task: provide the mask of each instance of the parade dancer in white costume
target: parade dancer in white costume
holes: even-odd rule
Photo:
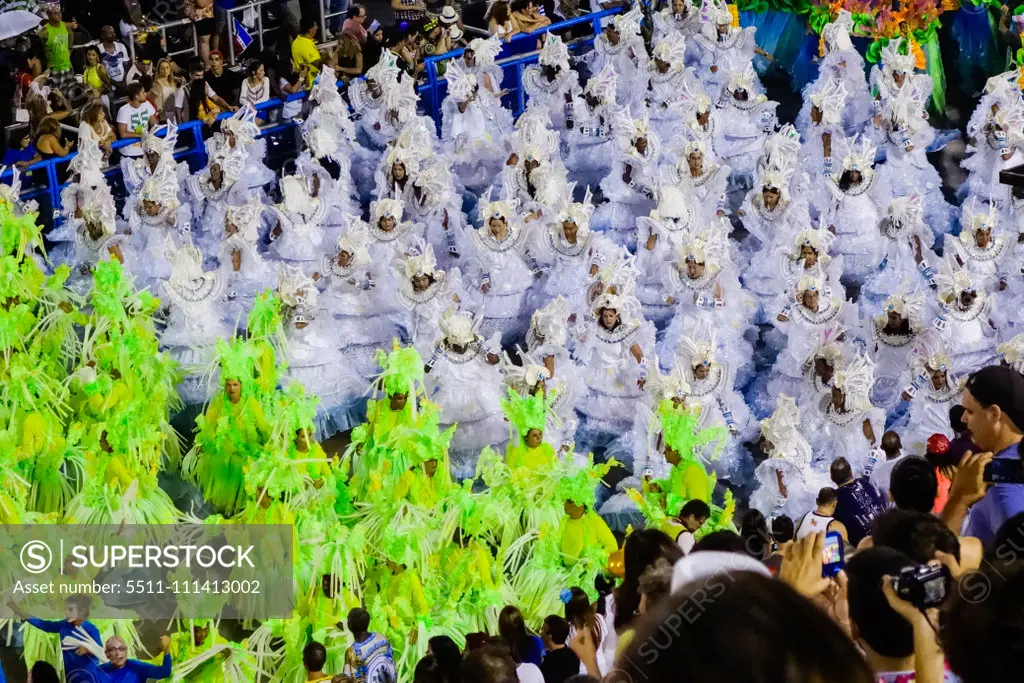
[[[276,180],[275,173],[265,166],[263,160],[266,156],[266,139],[257,137],[261,134],[256,121],[256,111],[246,104],[231,117],[222,121],[220,132],[206,142],[207,156],[214,156],[218,149],[225,146],[230,150],[246,155],[238,181],[251,190],[263,190],[264,186],[271,184]]]
[[[440,409],[441,429],[458,424],[450,446],[449,455],[453,477],[460,479],[473,476],[477,459],[483,447],[490,446],[497,451],[502,450],[509,437],[509,430],[500,405],[504,385],[497,366],[501,349],[496,337],[485,341],[478,333],[482,319],[448,308],[440,317],[439,324],[441,335],[427,361],[426,387],[428,396]]]
[[[736,369],[749,362],[749,358],[743,356],[743,350],[734,344],[730,335],[728,345],[719,342],[722,332],[712,328],[708,319],[692,319],[684,328],[688,331],[680,338],[675,363],[689,387],[686,393],[689,402],[697,402],[701,405],[703,422],[709,425],[724,425],[729,433],[725,448],[713,465],[719,476],[738,481],[747,456],[743,444],[756,437],[756,425],[741,394],[735,390]]]
[[[623,451],[612,443],[631,431],[635,411],[647,400],[644,390],[650,365],[656,364],[654,353],[654,326],[643,320],[639,303],[632,292],[635,273],[628,273],[632,268],[628,261],[617,265],[617,274],[609,279],[604,291],[592,305],[591,313],[581,325],[578,321],[579,340],[575,352],[576,359],[585,370],[587,392],[578,409],[585,419],[578,434],[577,449],[583,452],[602,446],[614,455]]]
[[[970,118],[966,127],[967,140],[972,144],[977,144],[984,136],[991,123],[992,117],[1001,109],[1005,107],[1013,108],[1021,106],[1024,102],[1019,84],[1022,70],[1018,67],[1014,69],[989,78],[983,88],[981,97]]]
[[[567,207],[551,218],[541,233],[535,236],[535,252],[545,272],[537,302],[543,305],[558,297],[564,297],[570,304],[571,309],[581,317],[585,315],[589,304],[586,300],[586,293],[595,276],[603,265],[610,260],[616,248],[602,235],[590,230],[590,220],[593,210],[589,188],[583,201],[570,203]]]
[[[811,468],[813,451],[803,432],[800,409],[793,398],[781,393],[777,398],[776,407],[771,416],[760,421],[760,430],[763,447],[768,456],[754,471],[759,485],[750,497],[750,507],[760,511],[769,520],[784,514],[796,521],[813,508],[818,491],[828,483],[826,477]]]
[[[925,103],[931,97],[933,85],[930,75],[915,72],[915,58],[903,37],[890,41],[881,51],[881,63],[871,67],[870,80],[875,112],[880,114],[885,108],[886,102],[895,97],[904,90],[910,90],[914,99]]]
[[[700,8],[689,0],[673,0],[663,8],[653,15],[653,41],[656,45],[670,35],[675,34],[688,41],[699,33],[702,27]],[[694,62],[698,57],[696,48],[688,49],[687,64]]]
[[[535,256],[531,252],[524,226],[510,205],[503,201],[491,201],[489,190],[480,201],[481,226],[473,233],[473,251],[474,271],[466,273],[481,296],[481,328],[485,336],[489,338],[496,333],[500,336],[503,346],[508,346],[521,339],[526,326],[525,305],[534,280],[542,274]]]
[[[649,126],[646,113],[642,119],[633,121],[632,131],[619,131],[615,138],[618,150],[607,176],[601,181],[600,188],[608,201],[596,208],[592,220],[593,229],[603,231],[612,242],[635,250],[636,244],[636,218],[645,216],[654,208],[659,172],[661,145],[659,138]]]
[[[777,120],[775,112],[778,103],[767,99],[762,92],[752,65],[748,64],[743,70],[730,72],[719,101],[718,124],[715,139],[715,152],[730,166],[732,173],[730,183],[746,188],[751,187],[753,175],[758,160],[762,154],[765,141],[774,131]]]
[[[873,301],[879,301],[899,287],[917,284],[930,285],[935,283],[936,265],[927,259],[934,256],[932,250],[934,235],[924,223],[921,197],[916,195],[894,197],[889,203],[885,214],[880,220],[878,228],[884,241],[881,256],[881,269],[868,280],[862,290],[863,295]]]
[[[664,363],[677,356],[684,336],[689,333],[694,321],[706,320],[711,327],[732,340],[738,357],[744,360],[733,365],[742,385],[750,379],[753,369],[753,350],[749,341],[743,337],[747,332],[754,303],[741,287],[736,270],[729,256],[725,235],[721,227],[710,226],[699,233],[691,232],[681,240],[672,260],[663,270],[664,304],[674,308],[674,315],[658,347],[659,356]]]
[[[643,103],[643,89],[634,86],[646,79],[646,63],[647,55],[640,29],[642,18],[641,8],[635,5],[631,10],[615,15],[604,26],[604,31],[594,39],[593,50],[587,57],[592,73],[598,73],[607,68],[611,68],[616,74],[621,84],[631,86],[620,88],[616,94],[616,100],[620,106],[629,107],[634,111],[639,111]]]
[[[323,66],[310,91],[310,100],[314,105],[306,119],[301,125],[302,135],[308,149],[304,153],[321,166],[330,170],[334,186],[325,189],[338,194],[337,205],[345,204],[350,198],[355,199],[355,193],[358,187],[362,196],[367,196],[372,179],[370,174],[376,154],[355,143],[356,129],[349,115],[349,108],[340,95],[335,72],[330,66]],[[358,173],[359,177],[353,176],[353,171]]]
[[[697,77],[701,79],[708,96],[717,101],[728,80],[730,73],[743,71],[752,64],[755,54],[766,55],[755,43],[755,27],[741,28],[733,25],[733,16],[725,6],[712,9],[713,19],[705,22],[700,32],[693,37],[700,51],[698,61],[695,66]]]
[[[272,257],[300,267],[313,266],[319,262],[327,244],[323,224],[326,215],[327,205],[322,198],[309,197],[305,178],[297,175],[283,177],[281,181],[282,202],[271,208],[277,219],[275,226],[270,233],[272,241],[267,253]]]
[[[185,179],[185,183],[195,224],[193,228],[195,245],[207,256],[215,254],[223,238],[226,222],[225,217],[229,208],[253,202],[259,203],[260,195],[237,181],[243,170],[244,156],[225,148],[219,148],[215,156],[210,157],[207,167]]]
[[[506,137],[511,133],[511,120],[503,128],[504,118],[497,118],[496,111],[507,115],[507,111],[496,108],[488,102],[489,94],[481,95],[481,86],[477,75],[453,62],[449,63],[446,75],[448,86],[447,95],[442,105],[442,127],[441,140],[453,164],[453,172],[460,178],[467,189],[480,190],[494,181],[507,157]]]
[[[374,370],[358,363],[358,359],[344,354],[348,347],[339,350],[339,343],[348,344],[349,340],[342,336],[339,322],[327,316],[320,306],[318,289],[315,282],[301,271],[291,266],[284,266],[280,272],[278,290],[283,306],[286,347],[281,349],[287,368],[281,383],[298,382],[304,386],[308,395],[319,397],[314,423],[317,440],[323,440],[340,431],[347,431],[362,422],[365,416],[366,382],[363,375]],[[357,356],[364,356],[362,347],[355,346]]]
[[[573,127],[575,102],[581,93],[577,74],[571,67],[568,49],[560,36],[553,33],[546,33],[542,39],[543,43],[538,56],[538,63],[524,68],[522,76],[522,85],[528,97],[528,111],[537,109],[546,112],[556,130],[565,130]]]
[[[652,125],[659,136],[665,140],[671,140],[678,130],[685,126],[688,107],[692,106],[685,100],[696,92],[702,92],[702,87],[693,74],[693,70],[686,67],[686,44],[682,35],[676,32],[671,32],[655,43],[648,67],[648,83],[645,97]]]
[[[714,157],[710,142],[706,138],[698,137],[686,142],[678,154],[675,169],[666,172],[661,189],[660,214],[667,217],[679,218],[686,214],[680,207],[682,202],[692,207],[698,225],[710,223],[726,215],[728,208],[727,186],[731,171],[730,166],[718,163]]]
[[[440,334],[439,323],[442,313],[450,307],[457,307],[466,297],[461,285],[461,275],[457,268],[450,273],[438,269],[433,248],[422,240],[414,238],[412,247],[407,255],[400,256],[392,262],[393,278],[397,285],[398,302],[402,312],[396,318],[405,331],[404,337],[417,349],[422,356],[429,357]]]
[[[802,196],[793,197],[791,193],[791,179],[795,171],[795,166],[789,166],[774,170],[758,173],[758,183],[747,195],[737,215],[742,220],[743,226],[750,234],[741,247],[744,254],[769,258],[751,264],[752,270],[744,272],[744,283],[750,288],[753,273],[758,270],[765,271],[759,275],[774,276],[774,272],[766,270],[770,256],[779,249],[788,249],[797,234],[810,226],[809,208]],[[770,290],[754,288],[758,296],[776,294],[780,291],[777,287]]]
[[[411,177],[419,171],[419,165],[430,156],[432,150],[416,147],[410,148],[396,143],[390,146],[382,157],[375,171],[375,197],[379,199],[393,199],[400,200],[404,199]]]
[[[844,285],[860,285],[878,269],[883,243],[878,233],[878,225],[881,217],[871,191],[876,179],[874,164],[875,146],[862,136],[858,141],[847,146],[839,172],[827,178],[827,186],[831,195],[828,207],[822,214],[821,220],[836,236],[836,252],[844,256]]]
[[[846,147],[846,137],[842,124],[842,115],[848,95],[845,85],[839,79],[831,79],[810,96],[809,124],[801,133],[805,140],[800,152],[800,162],[802,167],[814,181],[832,176],[837,164],[835,158],[840,156]],[[831,200],[831,195],[823,182],[814,182],[810,189],[809,201],[816,212],[823,210]]]
[[[367,70],[364,79],[354,80],[347,89],[350,103],[357,120],[357,139],[364,148],[374,151],[383,150],[391,139],[387,134],[386,122],[388,111],[386,92],[397,86],[400,70],[397,64],[397,56],[389,50],[384,50],[378,62]]]
[[[1018,102],[1007,104],[994,113],[987,116],[985,126],[965,151],[966,155],[960,165],[969,172],[968,178],[958,189],[958,198],[965,198],[964,204],[972,199],[994,205],[1002,211],[1010,204],[1010,186],[1000,183],[999,176],[1001,171],[1024,164],[1024,154],[1020,149],[1024,139],[1024,103]]]
[[[615,148],[615,136],[632,131],[632,121],[624,109],[616,105],[617,75],[612,67],[606,67],[588,81],[582,94],[574,104],[574,128],[565,132],[570,154],[565,165],[573,172],[579,183],[589,187],[596,187],[609,171]]]
[[[696,230],[696,210],[680,192],[670,207],[664,199],[658,209],[652,210],[649,215],[637,219],[638,242],[636,264],[639,271],[637,287],[637,297],[642,304],[645,318],[653,322],[658,329],[663,329],[675,313],[675,305],[667,302],[669,298],[665,283],[665,273],[675,259],[677,250],[690,239],[691,232]],[[664,209],[678,217],[672,218],[661,214]]]
[[[234,328],[226,322],[223,296],[226,283],[219,272],[203,272],[203,256],[198,248],[187,242],[180,247],[168,240],[166,247],[166,258],[170,265],[171,275],[163,284],[161,295],[166,296],[171,306],[166,327],[160,338],[161,345],[183,369],[183,378],[178,390],[185,405],[200,405],[211,399],[215,387],[204,376],[214,355],[213,348],[218,339],[233,337]]]
[[[225,290],[227,302],[225,314],[228,321],[237,324],[243,324],[257,294],[275,286],[277,282],[276,272],[259,251],[260,241],[273,214],[269,207],[257,202],[251,202],[237,206],[228,206],[224,238],[219,245],[220,273],[225,282]]]
[[[885,410],[892,410],[900,400],[901,382],[909,362],[908,356],[914,348],[920,335],[928,329],[929,316],[925,306],[925,295],[917,290],[907,294],[901,289],[886,299],[880,313],[874,315],[866,311],[862,333],[867,343],[865,348],[875,364],[875,385],[872,391],[872,402]]]
[[[813,466],[822,472],[827,471],[831,463],[840,456],[849,462],[855,477],[868,475],[873,468],[871,464],[877,460],[881,435],[884,431],[885,413],[871,404],[870,392],[874,382],[872,361],[859,352],[848,364],[836,370],[832,382],[830,394],[822,399],[820,405],[808,415],[808,431],[815,455]]]
[[[1000,363],[1005,366],[1013,369],[1020,374],[1024,375],[1024,334],[1019,334],[1010,340],[999,345],[997,349],[1000,359]]]
[[[461,209],[462,202],[446,160],[442,157],[427,162],[413,174],[404,194],[406,214],[413,222],[425,227],[427,240],[442,257],[442,264],[457,264],[463,253],[467,253],[471,248],[466,218]]]
[[[541,390],[555,397],[550,410],[557,423],[551,431],[545,433],[550,442],[560,444],[560,453],[572,452],[575,442],[575,437],[579,421],[575,410],[586,393],[583,368],[572,361],[567,345],[569,341],[568,326],[573,310],[566,298],[558,297],[533,313],[526,337],[526,355],[533,361],[524,364],[525,369],[524,376],[529,391],[534,392]]]
[[[125,187],[129,195],[135,194],[146,180],[156,172],[161,164],[173,167],[179,181],[183,182],[190,173],[186,162],[176,163],[173,156],[177,140],[177,126],[170,122],[166,126],[144,131],[140,143],[144,155],[137,157],[122,156],[120,164]],[[166,134],[162,138],[156,134],[161,130]]]
[[[957,372],[965,375],[993,363],[996,358],[995,347],[998,337],[998,327],[994,320],[996,315],[990,293],[979,284],[975,284],[969,273],[960,268],[950,256],[942,260],[937,278],[938,284],[938,315],[932,325],[943,334],[953,359],[953,366]]]
[[[390,263],[411,249],[415,240],[424,238],[423,226],[404,219],[404,204],[401,200],[387,199],[379,199],[370,204],[369,230],[370,240],[368,248],[374,261],[384,264]]]
[[[875,187],[877,205],[884,208],[893,197],[915,194],[922,198],[925,221],[937,239],[950,231],[953,221],[953,209],[945,200],[942,194],[942,180],[937,170],[926,157],[926,150],[934,138],[934,131],[927,123],[926,100],[918,100],[911,88],[904,88],[894,97],[889,99],[881,114],[882,124],[881,129],[886,150],[886,162],[877,169],[878,176]]]
[[[172,169],[167,168],[144,182],[135,205],[127,219],[130,242],[134,256],[128,259],[127,268],[134,275],[139,286],[155,288],[159,282],[171,276],[171,269],[165,255],[166,242],[169,237],[179,246],[190,240],[191,214],[188,204],[182,204],[178,199],[178,185]]]
[[[971,276],[972,281],[985,290],[994,293],[1006,290],[1013,275],[1009,270],[1010,240],[1000,229],[999,216],[994,206],[979,204],[973,201],[964,206],[961,220],[962,230],[958,238],[951,235],[945,235],[944,255],[955,259],[958,265]]]
[[[559,211],[567,201],[571,200],[571,188],[567,180],[567,172],[559,155],[559,135],[550,128],[550,121],[541,109],[528,109],[517,121],[511,144],[512,151],[502,171],[502,196],[517,206],[521,214],[533,214],[523,218],[526,223],[535,221],[544,215]]]
[[[306,137],[308,148],[295,159],[295,170],[297,175],[305,179],[307,191],[311,198],[321,200],[325,206],[324,228],[327,241],[336,240],[344,226],[346,216],[355,213],[359,213],[360,206],[351,180],[349,151],[340,148],[327,127],[313,129]]]
[[[39,212],[38,202],[34,200],[22,201],[21,196],[21,174],[17,166],[10,167],[11,175],[9,183],[0,183],[0,202],[8,204],[16,216]],[[75,164],[78,154],[69,164],[69,172],[74,173]],[[5,166],[0,166],[0,175],[4,174],[9,168]],[[69,205],[62,202],[62,206],[65,211]],[[100,166],[100,176],[102,179],[102,171]],[[98,150],[98,139],[95,144]],[[61,193],[66,192],[68,187]]]
[[[826,52],[821,61],[818,79],[804,87],[803,98],[804,103],[796,119],[796,127],[803,133],[808,129],[810,98],[832,80],[837,80],[844,84],[847,95],[842,112],[842,126],[846,134],[851,137],[860,134],[872,116],[874,111],[865,75],[864,60],[851,43],[850,34],[854,28],[854,21],[849,11],[841,9],[835,19],[822,29],[822,39]]]
[[[904,448],[913,453],[926,452],[926,443],[932,434],[942,434],[951,439],[955,436],[950,425],[949,411],[953,406],[961,404],[963,391],[967,378],[956,373],[946,344],[936,330],[930,329],[919,335],[909,356],[909,371],[904,373],[904,377],[909,379],[903,392],[903,399],[911,402],[905,424],[897,423],[892,428],[899,431]]]
[[[757,174],[763,174],[769,171],[778,171],[799,166],[800,153],[802,148],[800,134],[792,124],[787,123],[783,125],[774,133],[766,139],[763,153],[757,163]]]

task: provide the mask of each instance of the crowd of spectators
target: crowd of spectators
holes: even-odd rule
[[[342,82],[358,77],[377,62],[385,48],[399,55],[399,65],[412,76],[425,77],[424,58],[458,49],[471,39],[490,32],[508,40],[579,13],[577,5],[549,0],[497,0],[475,19],[482,26],[466,29],[461,5],[419,0],[392,0],[390,16],[372,17],[366,6],[342,0],[324,0],[329,31],[321,36],[320,12],[292,2],[273,3],[282,29],[267,35],[263,52],[255,44],[238,54],[234,64],[228,64],[222,48],[230,37],[227,28],[231,3],[220,0],[187,0],[182,15],[194,22],[196,33],[194,53],[169,56],[163,35],[146,31],[146,24],[132,0],[126,0],[119,23],[96,25],[105,18],[86,4],[46,5],[45,18],[37,31],[6,42],[0,73],[12,95],[3,109],[4,164],[25,167],[41,160],[66,154],[73,148],[76,128],[88,124],[99,134],[109,157],[113,140],[138,137],[144,129],[165,123],[199,120],[212,125],[219,114],[304,92],[312,85],[323,64],[333,67]],[[292,102],[260,118],[300,116],[303,103]]]

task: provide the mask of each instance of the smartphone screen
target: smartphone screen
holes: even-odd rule
[[[835,576],[844,566],[844,562],[843,543],[842,538],[838,532],[829,532],[826,535],[822,561],[822,577],[828,577]]]
[[[1019,484],[1024,483],[1024,460],[1016,458],[998,458],[992,460],[985,468],[983,476],[984,481],[990,483],[1004,483]]]

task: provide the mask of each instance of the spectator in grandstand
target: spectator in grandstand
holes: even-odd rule
[[[31,47],[23,56],[23,60],[17,67],[15,72],[17,105],[23,103],[33,91],[38,95],[42,95],[41,88],[45,86],[48,75],[44,72],[42,54],[38,49]]]
[[[31,131],[27,126],[13,132],[10,138],[10,144],[6,150],[0,165],[9,167],[13,166],[24,168],[42,159],[34,146]]]
[[[343,35],[351,35],[355,37],[361,45],[365,45],[367,38],[367,33],[366,24],[368,17],[367,9],[362,5],[356,4],[351,6],[348,12],[348,16],[343,23],[341,31]]]
[[[148,57],[139,57],[135,62],[128,70],[125,80],[126,85],[133,83],[140,82],[143,76],[147,76],[155,80],[156,74],[154,67],[154,62]]]
[[[418,49],[416,31],[409,30],[403,33],[398,34],[397,38],[393,44],[392,50],[399,58],[397,64],[400,68],[408,74],[413,76],[417,76],[424,71],[425,67]]]
[[[79,128],[81,137],[82,128],[87,126],[95,135],[99,139],[101,148],[106,156],[110,156],[111,146],[116,139],[116,134],[107,117],[105,107],[99,102],[91,102],[83,108],[81,115],[81,122]]]
[[[101,27],[99,48],[101,61],[106,70],[110,79],[118,90],[122,89],[125,84],[127,70],[131,60],[128,50],[124,44],[116,40],[115,30],[111,25]]]
[[[261,60],[257,59],[249,63],[246,72],[246,77],[242,84],[238,103],[242,106],[248,105],[254,107],[258,104],[267,101],[271,98],[270,81],[266,74],[266,69],[264,64]]]
[[[360,76],[364,71],[364,60],[361,45],[356,37],[343,33],[331,55],[331,59],[335,71],[346,84],[350,79]]]
[[[509,41],[516,35],[524,31],[519,26],[512,14],[509,3],[505,0],[496,0],[490,7],[484,17],[488,22],[488,29],[491,35],[497,35],[504,41]]]
[[[110,107],[108,93],[114,92],[114,84],[105,66],[102,62],[99,49],[95,46],[89,46],[86,50],[86,62],[82,74],[82,80],[90,100],[95,99],[101,100],[106,107]]]
[[[193,120],[200,120],[208,125],[212,125],[220,111],[234,111],[232,107],[214,92],[205,79],[202,63],[197,58],[189,64],[190,82],[179,90],[175,102],[178,122]]]
[[[157,64],[150,93],[151,98],[157,110],[161,120],[167,122],[174,122],[178,121],[175,105],[176,97],[180,82],[173,74],[172,61],[168,58],[162,58]]]
[[[512,17],[521,31],[525,33],[530,33],[550,25],[551,19],[541,14],[536,3],[532,0],[514,0],[511,5],[512,13]]]
[[[127,89],[128,101],[118,110],[117,119],[118,134],[121,139],[141,138],[143,133],[157,122],[156,109],[147,99],[146,91],[141,84],[134,84]],[[121,153],[125,156],[137,157],[142,155],[141,145],[133,144],[121,149]]]
[[[46,14],[48,19],[41,28],[38,34],[43,43],[49,68],[49,77],[55,87],[62,92],[69,91],[75,84],[75,75],[72,68],[71,55],[71,49],[74,44],[74,31],[77,27],[77,22],[63,22],[60,4],[56,3],[47,6]]]
[[[298,72],[293,71],[287,72],[279,78],[279,87],[282,93],[282,97],[286,99],[289,96],[306,90],[307,77],[307,67],[303,66]],[[303,104],[302,100],[298,99],[290,102],[286,101],[282,108],[282,118],[285,120],[290,120],[299,116],[301,112]]]
[[[60,124],[55,118],[47,116],[41,121],[36,131],[35,146],[43,160],[67,156],[75,146],[75,141],[69,141],[65,143],[64,134]]]
[[[367,30],[367,39],[363,47],[364,63],[368,69],[379,62],[385,43],[384,33],[383,29],[378,21],[374,20]]]
[[[833,516],[846,527],[849,542],[855,546],[869,534],[870,525],[873,519],[887,508],[888,504],[866,476],[855,479],[849,462],[844,457],[837,457],[830,466],[830,477],[836,485],[837,502]]]
[[[234,106],[238,104],[239,93],[243,79],[241,75],[232,70],[225,68],[223,55],[215,50],[210,53],[209,61],[210,67],[205,76],[206,82],[217,95],[230,105]]]
[[[215,24],[213,16],[213,0],[189,0],[186,9],[186,15],[193,20],[198,35],[198,54],[204,66],[209,65],[209,56],[211,48],[211,37],[214,32]]]
[[[313,16],[304,17],[300,26],[300,33],[294,40],[291,47],[292,63],[293,70],[297,72],[304,71],[306,88],[311,86],[319,72],[322,61],[315,39],[318,28],[317,21]]]

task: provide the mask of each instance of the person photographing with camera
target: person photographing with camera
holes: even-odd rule
[[[987,547],[992,543],[998,530],[1006,520],[1024,511],[1024,467],[1019,449],[1024,433],[1024,377],[1009,368],[992,365],[971,375],[967,382],[962,400],[964,411],[963,417],[974,442],[983,452],[966,454],[951,485],[949,499],[941,517],[953,532],[976,537]]]

